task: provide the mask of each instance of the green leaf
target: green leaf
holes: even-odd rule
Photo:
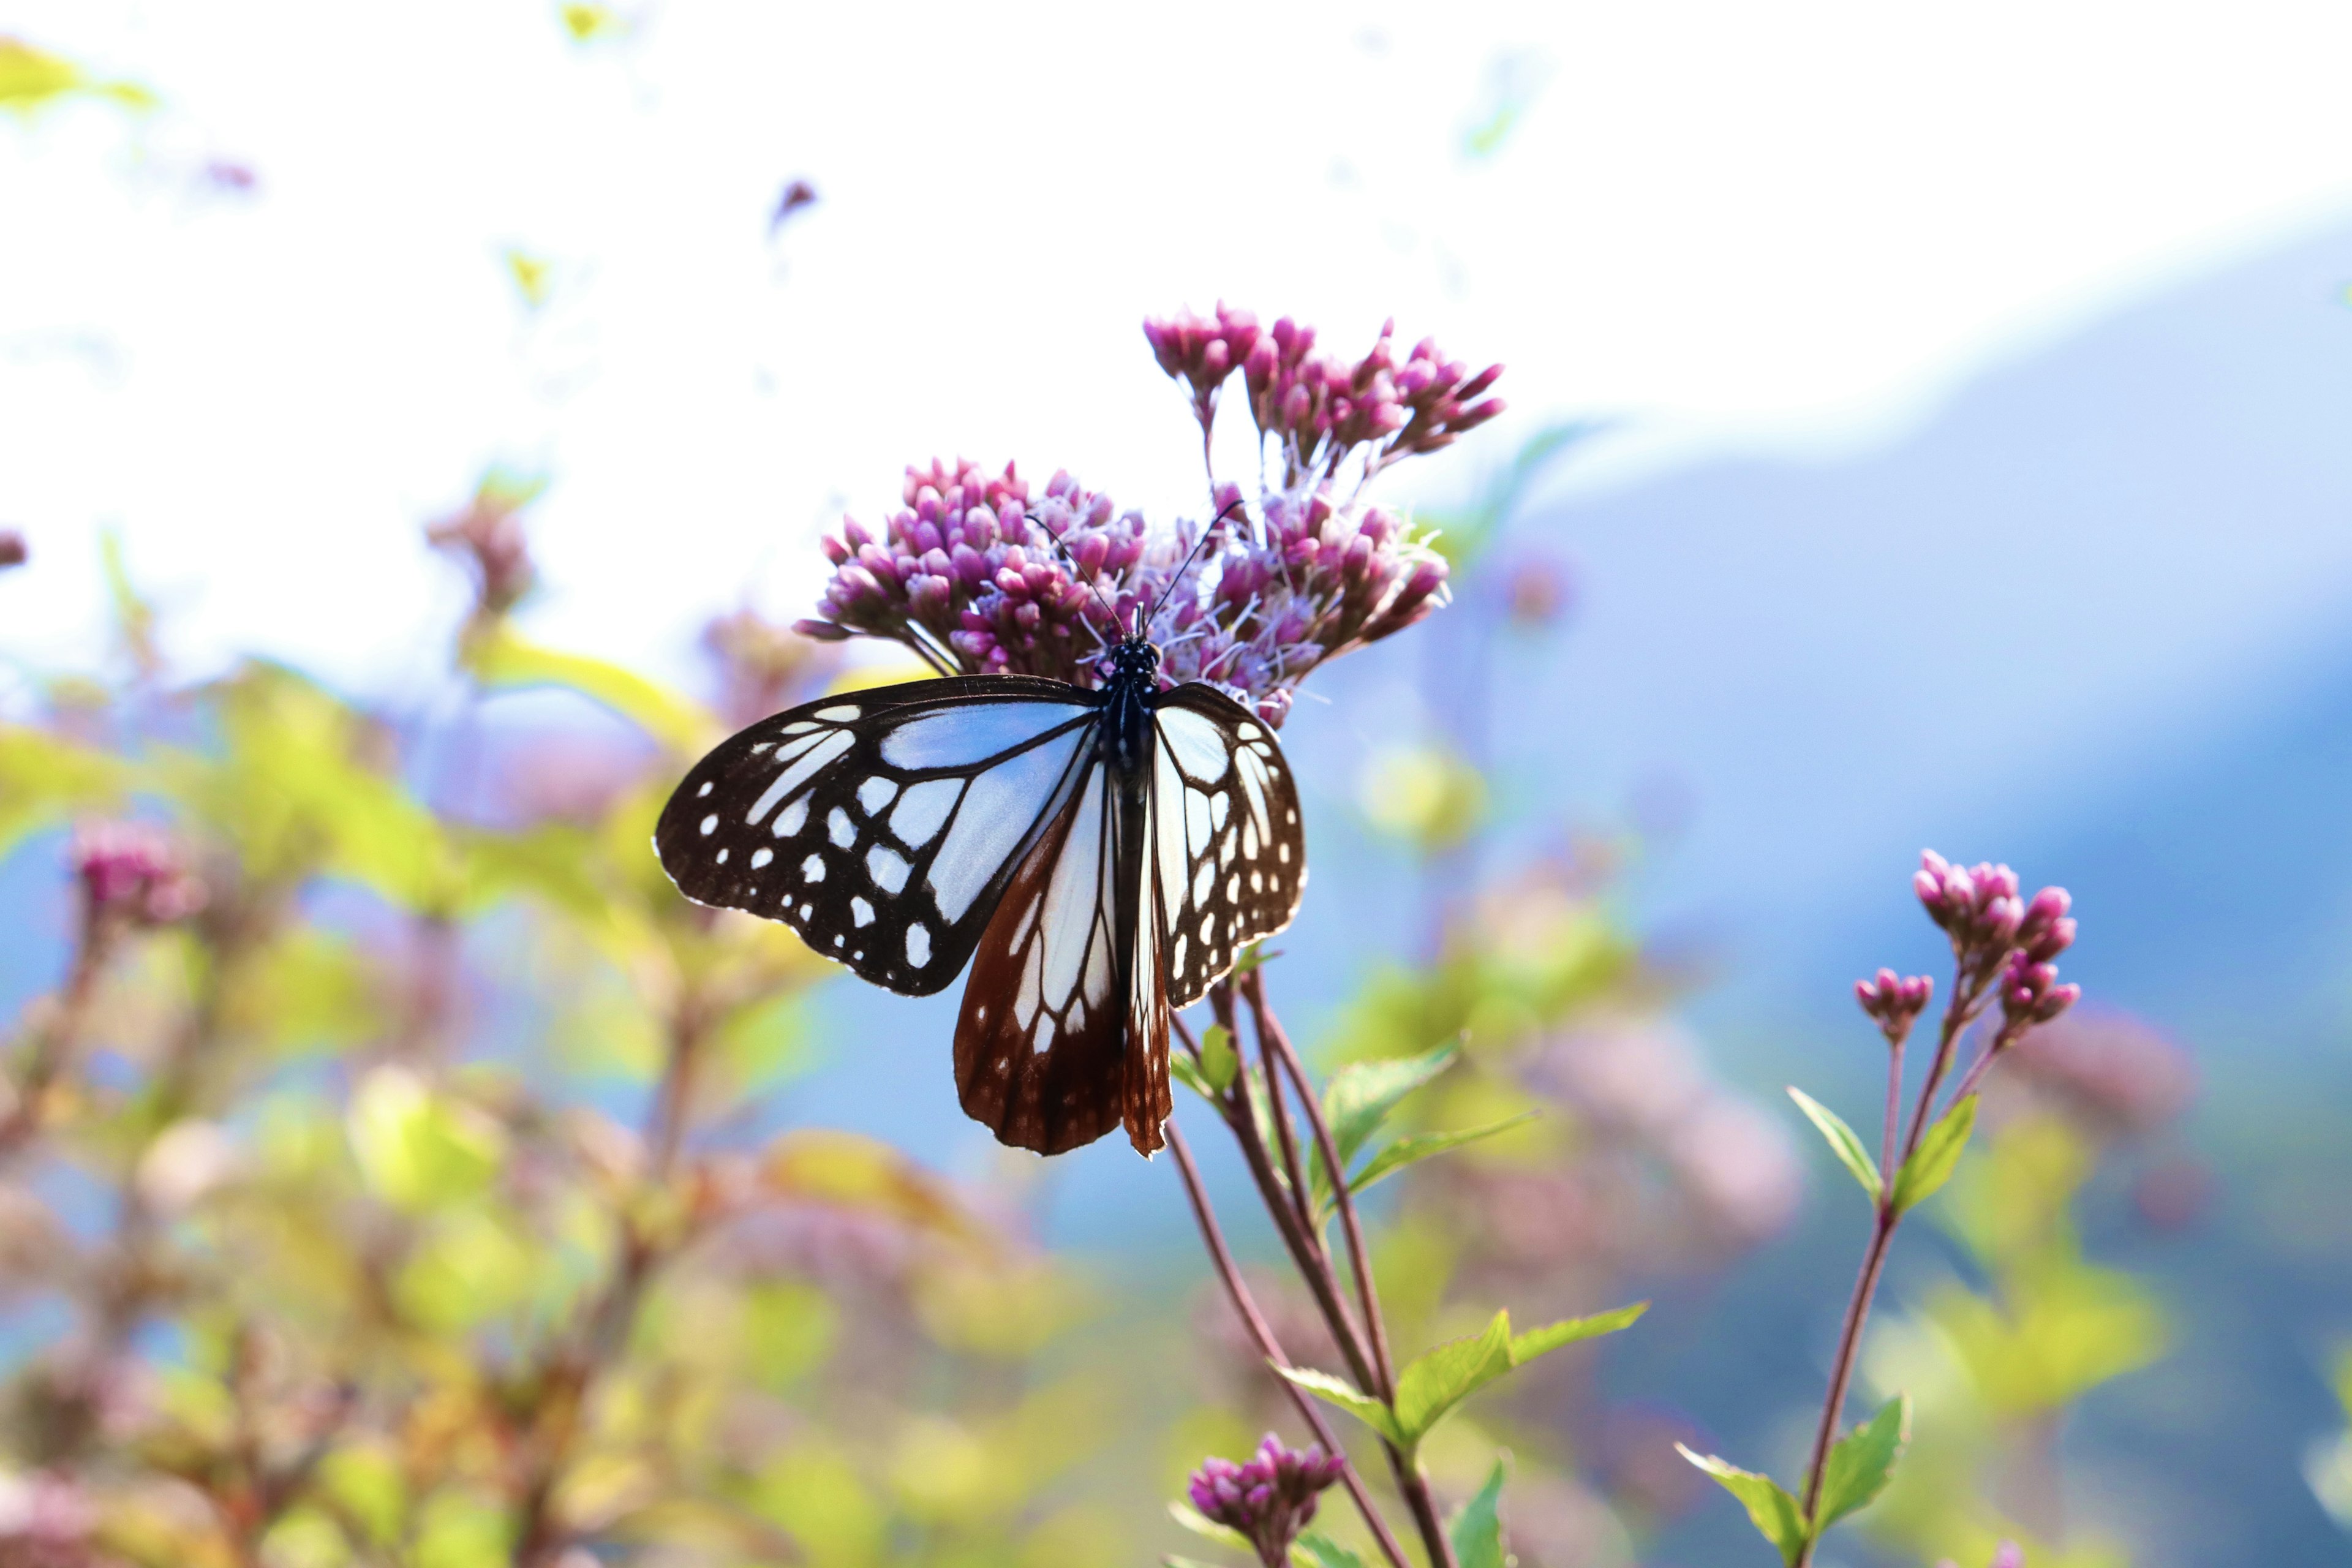
[[[354,1090],[347,1121],[352,1149],[369,1189],[395,1207],[415,1215],[473,1198],[486,1189],[506,1159],[506,1130],[478,1109],[436,1094],[416,1073],[402,1065],[388,1065],[373,1069]]]
[[[1319,1532],[1311,1531],[1302,1531],[1291,1548],[1291,1560],[1296,1568],[1363,1568],[1362,1559],[1355,1552]]]
[[[1187,1087],[1206,1100],[1213,1101],[1218,1099],[1217,1092],[1209,1086],[1197,1066],[1187,1053],[1173,1051],[1170,1058],[1170,1071],[1172,1079]]]
[[[9,852],[24,837],[67,817],[76,809],[114,804],[127,783],[128,770],[118,759],[29,728],[0,725],[0,856]]]
[[[1351,1414],[1402,1448],[1410,1445],[1391,1409],[1381,1401],[1360,1392],[1340,1379],[1315,1370],[1292,1367],[1274,1367],[1276,1373],[1293,1384]]]
[[[1222,1092],[1233,1083],[1239,1064],[1231,1032],[1223,1026],[1213,1024],[1204,1030],[1200,1042],[1201,1058],[1200,1066],[1201,1076],[1213,1089]]]
[[[1834,1444],[1826,1458],[1813,1532],[1817,1536],[1832,1524],[1872,1501],[1887,1485],[1894,1467],[1908,1441],[1911,1408],[1907,1393],[1889,1402],[1868,1422]]]
[[[1448,1525],[1448,1535],[1460,1568],[1508,1568],[1515,1560],[1506,1552],[1498,1502],[1506,1477],[1506,1463],[1498,1459],[1481,1490],[1454,1513]]]
[[[1475,1142],[1519,1125],[1541,1114],[1532,1110],[1506,1119],[1472,1129],[1424,1134],[1397,1140],[1381,1148],[1349,1180],[1350,1193],[1360,1193],[1407,1166],[1432,1156]],[[1328,1215],[1337,1200],[1325,1181],[1318,1160],[1315,1172],[1316,1196],[1318,1215]]]
[[[1229,1526],[1212,1521],[1185,1500],[1178,1500],[1169,1503],[1169,1513],[1177,1523],[1195,1534],[1255,1558],[1256,1549],[1245,1535]]]
[[[1769,1477],[1739,1468],[1715,1456],[1701,1456],[1678,1442],[1675,1447],[1685,1459],[1714,1479],[1742,1503],[1759,1531],[1778,1549],[1785,1564],[1794,1567],[1809,1539],[1797,1500]]]
[[[1401,1100],[1446,1069],[1459,1056],[1459,1047],[1450,1042],[1417,1057],[1351,1064],[1334,1074],[1323,1096],[1324,1110],[1343,1166],[1350,1163]]]
[[[1441,1343],[1406,1366],[1398,1375],[1395,1408],[1397,1424],[1409,1445],[1415,1444],[1463,1399],[1511,1369],[1511,1336],[1507,1312],[1499,1310],[1480,1335]]]
[[[1822,1134],[1832,1152],[1861,1185],[1874,1204],[1884,1194],[1884,1184],[1873,1159],[1853,1131],[1832,1111],[1792,1086],[1787,1091]]]
[[[1644,1300],[1609,1311],[1555,1322],[1516,1336],[1510,1342],[1512,1366],[1516,1367],[1563,1345],[1622,1331],[1642,1318],[1650,1303]]]
[[[541,647],[520,637],[502,623],[468,649],[468,661],[476,676],[487,688],[508,689],[552,685],[569,688],[614,710],[672,749],[687,753],[700,750],[717,731],[716,721],[695,704],[621,667],[601,659]]]
[[[1896,1178],[1892,1204],[1896,1213],[1902,1213],[1936,1193],[1951,1176],[1972,1132],[1978,1098],[1971,1094],[1959,1101],[1928,1129],[1913,1155],[1906,1163]]]

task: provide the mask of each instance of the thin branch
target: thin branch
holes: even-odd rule
[[[39,1131],[46,1117],[50,1089],[67,1067],[79,1043],[98,979],[112,949],[113,924],[92,913],[85,914],[68,976],[53,1016],[35,1037],[23,1072],[12,1088],[16,1095],[0,1124],[0,1159],[14,1153]]]
[[[1253,970],[1243,981],[1243,994],[1250,1004],[1262,1053],[1276,1056],[1294,1080],[1328,1174],[1341,1220],[1379,1384],[1377,1391],[1385,1401],[1394,1399],[1394,1370],[1364,1237],[1337,1145],[1298,1058],[1265,997],[1262,970]],[[1268,1062],[1269,1079],[1274,1076],[1274,1065]]]
[[[1237,1311],[1267,1363],[1277,1370],[1292,1366],[1253,1300],[1223,1239],[1184,1137],[1172,1119],[1166,1125],[1167,1139],[1211,1258]],[[1341,1478],[1365,1522],[1393,1568],[1411,1568],[1402,1550],[1370,1499],[1347,1451],[1335,1437],[1312,1397],[1286,1378],[1281,1380],[1298,1412],[1326,1452],[1340,1459],[1343,1467]]]

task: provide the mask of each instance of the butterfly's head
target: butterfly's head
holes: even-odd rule
[[[1141,635],[1123,638],[1108,651],[1108,674],[1115,679],[1139,679],[1147,683],[1156,683],[1160,656],[1159,648]]]

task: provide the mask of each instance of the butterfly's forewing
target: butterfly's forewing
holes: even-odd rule
[[[1152,804],[1157,912],[1162,924],[1168,1005],[1181,1008],[1197,1000],[1227,972],[1245,944],[1285,929],[1298,907],[1306,878],[1305,843],[1296,789],[1287,765],[1266,726],[1223,694],[1203,684],[1187,684],[1159,695]]]
[[[1022,861],[982,939],[954,1037],[957,1080],[963,1109],[1008,1144],[1051,1155],[1090,1142],[1120,1121],[1129,1052],[1128,1010],[1118,987],[1113,906],[1115,841],[1103,765],[1090,764],[1066,808]]]
[[[925,995],[943,989],[963,967],[1021,860],[1070,801],[1082,766],[1091,758],[1099,699],[1062,682],[1007,675],[927,680],[820,700],[761,721],[719,745],[688,774],[664,810],[654,837],[660,861],[684,894],[700,903],[740,909],[793,925],[815,950],[893,991]]]

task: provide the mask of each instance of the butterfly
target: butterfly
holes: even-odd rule
[[[1136,630],[1110,648],[1099,688],[1021,675],[952,676],[823,698],[755,723],[712,750],[683,779],[660,816],[653,842],[663,867],[688,899],[779,920],[862,978],[907,995],[940,993],[971,962],[953,1043],[961,1105],[1005,1143],[1051,1155],[1093,1142],[1121,1122],[1139,1153],[1157,1151],[1171,1108],[1168,1037],[1171,1013],[1201,998],[1251,942],[1286,928],[1298,906],[1307,870],[1299,806],[1290,770],[1267,725],[1215,687],[1198,682],[1158,688],[1159,650]]]

